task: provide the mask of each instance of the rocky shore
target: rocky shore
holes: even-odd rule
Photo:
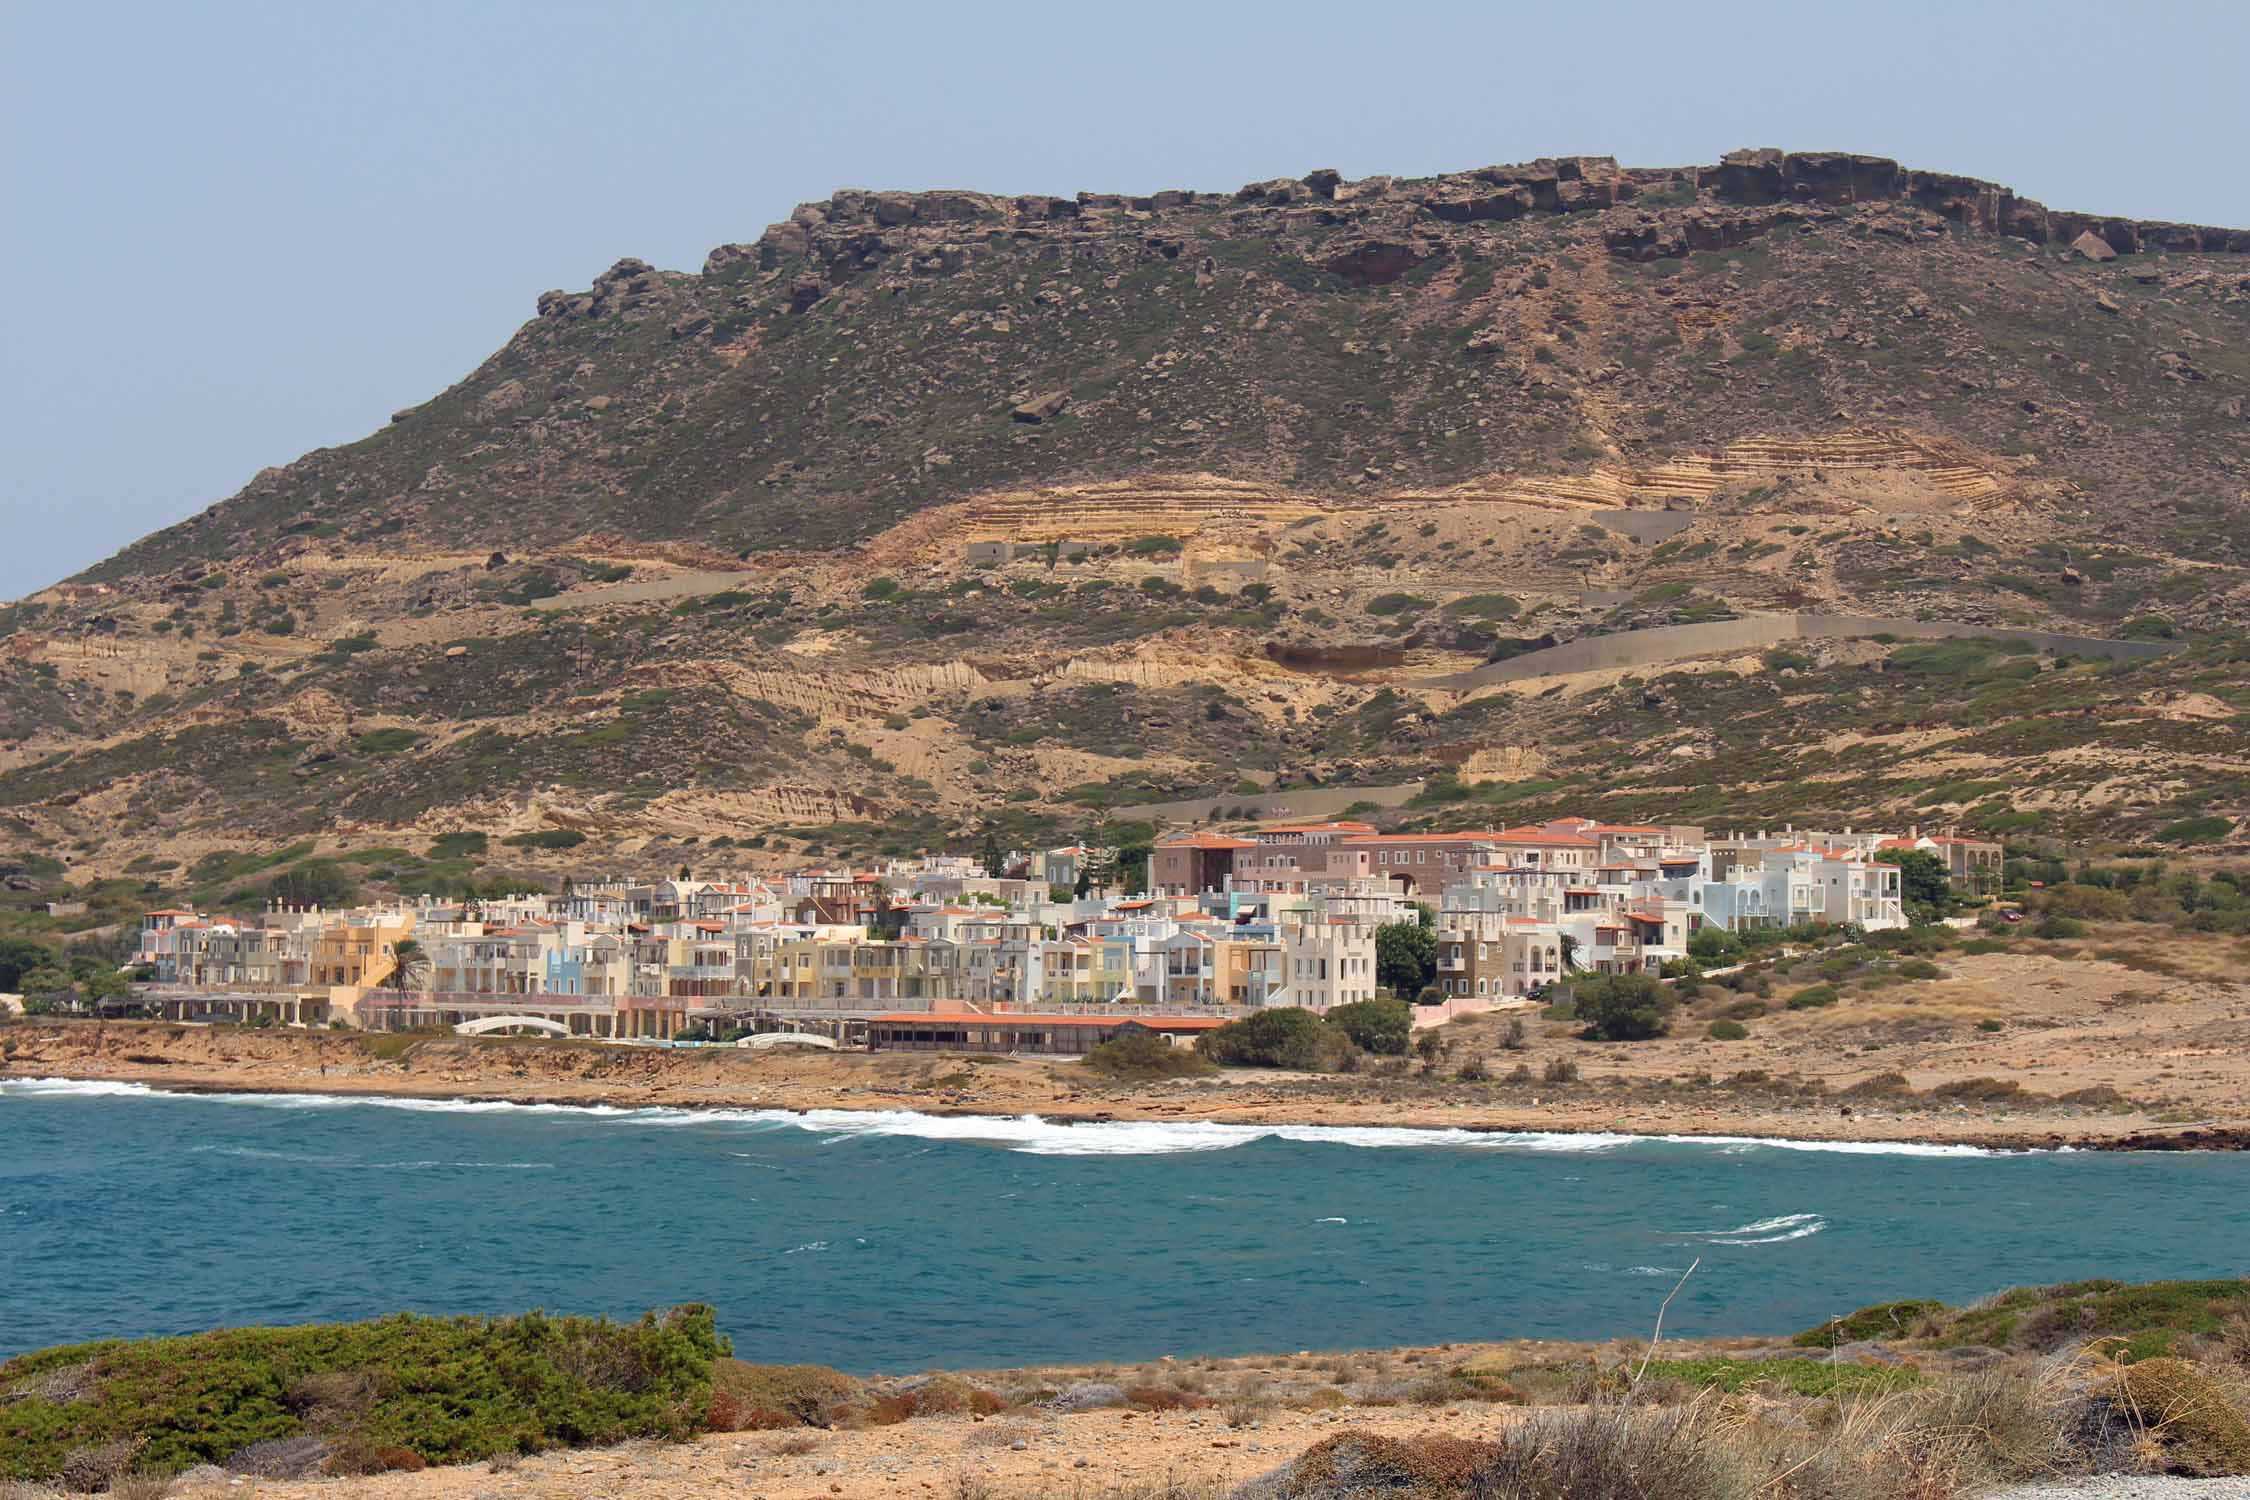
[[[297,1093],[578,1107],[909,1111],[952,1116],[1038,1116],[1053,1121],[1419,1128],[1925,1144],[1993,1149],[2228,1150],[2250,1147],[2250,1126],[2205,1120],[2175,1129],[2126,1104],[2090,1105],[2004,1088],[1948,1094],[1944,1088],[1865,1091],[1861,1082],[1749,1070],[1729,1078],[1630,1068],[1569,1081],[1279,1074],[1268,1070],[1229,1070],[1211,1078],[1134,1084],[1106,1081],[1072,1060],[888,1053],[796,1054],[730,1049],[660,1050],[550,1041],[263,1031],[128,1022],[20,1024],[0,1033],[0,1079],[48,1078],[126,1082],[180,1092]],[[1636,1050],[1618,1061],[1659,1061]]]

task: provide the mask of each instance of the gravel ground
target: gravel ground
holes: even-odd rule
[[[2104,1476],[2013,1488],[1992,1493],[1983,1500],[2250,1500],[2250,1478],[2236,1477],[2200,1480],[2131,1476]]]

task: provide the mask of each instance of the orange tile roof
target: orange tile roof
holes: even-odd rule
[[[1371,834],[1375,832],[1374,825],[1356,821],[1333,821],[1314,823],[1289,823],[1260,826],[1257,831],[1262,834],[1314,833],[1319,832],[1354,832]]]
[[[1230,836],[1198,833],[1184,836],[1159,843],[1154,847],[1161,849],[1197,848],[1202,849],[1245,849],[1257,847],[1253,841],[1235,838]]]
[[[1348,845],[1407,844],[1480,842],[1493,840],[1504,836],[1494,832],[1477,832],[1394,834],[1372,834],[1353,837],[1342,841]]]
[[[1107,1017],[1029,1013],[986,1014],[958,1012],[918,1012],[876,1016],[869,1023],[892,1025],[922,1024],[971,1027],[1022,1026],[1113,1028],[1132,1022],[1157,1030],[1198,1030],[1215,1028],[1227,1023],[1223,1018],[1197,1017]]]

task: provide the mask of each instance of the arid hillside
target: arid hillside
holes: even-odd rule
[[[982,837],[1064,840],[1110,818],[1134,836],[1167,817],[1313,808],[1316,788],[1407,787],[1370,799],[1396,819],[1516,820],[1556,809],[1708,821],[1896,821],[2195,849],[2234,837],[2250,780],[2250,232],[2055,213],[1994,185],[1843,154],[1752,151],[1707,168],[1633,169],[1586,157],[1409,180],[1311,173],[1218,193],[1044,197],[844,191],[681,273],[623,260],[583,292],[545,292],[531,321],[467,378],[354,445],[314,452],[0,615],[0,812],[10,848],[86,877],[198,882],[305,843],[416,880],[443,834],[485,833],[525,868],[603,857],[733,863]],[[1599,636],[1615,649],[1534,654]],[[2137,656],[2062,637],[2136,641]],[[430,883],[474,877],[456,857]]]

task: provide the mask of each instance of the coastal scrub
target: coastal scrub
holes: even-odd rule
[[[729,1351],[708,1306],[693,1303],[622,1326],[603,1318],[524,1316],[439,1318],[401,1314],[361,1323],[238,1329],[130,1343],[111,1341],[43,1350],[0,1363],[0,1478],[52,1483],[106,1452],[130,1453],[132,1467],[159,1473],[227,1462],[251,1447],[308,1438],[307,1464],[364,1470],[372,1456],[395,1455],[384,1467],[464,1463],[500,1454],[615,1443],[634,1437],[685,1438],[702,1427],[709,1409],[714,1364]]]

